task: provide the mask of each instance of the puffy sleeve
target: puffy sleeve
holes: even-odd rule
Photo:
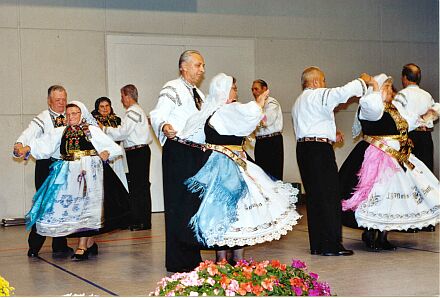
[[[104,127],[103,129],[105,133],[109,136],[115,141],[123,141],[128,138],[129,135],[135,130],[137,123],[141,122],[142,120],[142,115],[137,112],[133,110],[127,110],[124,117],[121,122],[121,123],[122,124],[117,127]]]
[[[41,137],[45,132],[44,129],[45,125],[44,120],[44,115],[45,114],[41,113],[31,120],[28,126],[17,139],[16,143],[20,143],[24,146],[29,145],[30,140]]]
[[[39,137],[29,140],[28,144],[31,149],[30,154],[36,159],[47,159],[51,157],[54,153],[60,149],[61,140],[65,127],[58,127],[49,132],[44,134]]]
[[[253,132],[260,121],[262,120],[263,116],[262,109],[257,105],[255,101],[250,102],[245,104],[237,103],[226,104],[214,113],[210,120],[209,124],[215,128],[218,133],[224,135],[247,136]]]
[[[167,124],[170,115],[175,108],[179,100],[180,100],[178,95],[176,89],[169,86],[164,86],[160,92],[156,106],[150,113],[150,118],[152,127],[156,135],[161,142],[162,145],[165,142],[166,138],[162,131],[162,127]]]
[[[384,106],[380,91],[377,91],[362,97],[359,101],[360,108],[359,117],[361,120],[375,121],[379,120],[382,116],[384,111]]]
[[[99,128],[94,126],[89,126],[89,129],[92,136],[91,141],[91,142],[96,150],[100,153],[104,151],[108,151],[110,155],[109,159],[112,160],[118,156],[122,155],[122,148],[117,144]]]
[[[327,106],[328,110],[333,111],[335,107],[342,103],[347,102],[352,96],[360,97],[366,95],[367,87],[365,83],[362,79],[359,78],[352,81],[341,87],[331,88],[326,88],[322,94],[321,103],[323,106]]]

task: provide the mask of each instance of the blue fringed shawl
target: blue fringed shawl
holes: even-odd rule
[[[197,240],[207,246],[212,246],[214,241],[218,240],[222,240],[224,234],[228,229],[237,219],[236,208],[237,210],[237,202],[248,194],[249,190],[242,176],[238,165],[226,155],[213,151],[205,165],[199,171],[196,175],[183,182],[192,193],[200,192],[202,202],[197,213],[192,218],[189,225],[195,233]]]
[[[60,160],[53,163],[50,167],[50,172],[48,177],[43,184],[36,193],[33,198],[33,204],[29,212],[25,215],[26,223],[26,229],[30,230],[31,228],[45,213],[50,212],[57,197],[59,191],[62,186],[66,184],[69,167],[68,162]]]

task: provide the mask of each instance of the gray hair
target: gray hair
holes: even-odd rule
[[[202,56],[199,51],[195,50],[186,50],[180,55],[178,67],[179,67],[179,70],[181,70],[181,66],[183,63],[184,62],[188,62],[190,59],[192,55],[196,54]]]
[[[132,84],[128,84],[121,88],[120,91],[126,96],[128,96],[137,102],[138,100],[138,91],[136,87]]]
[[[52,92],[56,91],[63,92],[67,94],[67,93],[64,87],[60,85],[53,85],[48,88],[48,97],[50,97]]]

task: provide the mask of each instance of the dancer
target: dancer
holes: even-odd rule
[[[387,241],[387,232],[391,230],[404,230],[424,227],[438,223],[440,216],[440,205],[439,182],[433,174],[421,161],[411,154],[411,141],[408,137],[408,127],[417,127],[417,123],[408,123],[399,112],[400,106],[398,102],[392,102],[392,78],[382,74],[375,77],[367,95],[361,98],[359,103],[360,107],[356,116],[354,128],[354,135],[363,132],[363,140],[353,150],[341,168],[341,181],[351,181],[345,177],[358,176],[357,185],[348,183],[342,185],[343,195],[352,194],[350,198],[342,202],[343,210],[355,210],[355,217],[359,226],[367,229],[363,234],[363,239],[368,247],[374,250],[395,250],[396,246]],[[433,117],[432,112],[428,112],[425,117]],[[359,120],[361,125],[356,124]]]

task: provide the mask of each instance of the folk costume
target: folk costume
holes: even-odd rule
[[[253,101],[246,104],[234,103],[226,104],[232,84],[232,77],[220,73],[213,78],[210,85],[210,92],[206,102],[206,107],[199,119],[189,121],[184,134],[190,135],[199,131],[202,126],[206,136],[206,144],[200,145],[189,143],[190,146],[206,150],[204,157],[205,161],[197,173],[185,181],[188,190],[200,195],[201,204],[198,210],[189,223],[199,242],[208,247],[219,246],[227,246],[231,247],[255,244],[278,239],[293,228],[300,216],[295,209],[298,191],[289,184],[273,180],[259,167],[246,159],[243,147],[245,137],[251,133],[263,117],[262,109]],[[206,122],[201,121],[207,117]]]
[[[292,116],[297,143],[296,150],[297,160],[306,195],[307,213],[310,248],[312,254],[338,255],[345,250],[342,245],[341,203],[339,197],[338,169],[332,144],[336,141],[336,128],[333,111],[336,106],[347,101],[351,97],[364,95],[367,89],[364,81],[358,78],[341,87],[333,88],[306,88],[297,99],[292,109]]]
[[[199,103],[204,101],[204,95],[197,87],[187,82],[184,78],[180,77],[165,84],[160,92],[157,104],[154,110],[150,112],[150,116],[153,129],[163,147],[162,157],[163,190],[165,213],[166,239],[166,267],[168,271],[175,272],[191,271],[201,263],[200,247],[192,231],[188,226],[188,222],[197,211],[201,201],[196,195],[186,191],[184,181],[196,173],[203,161],[203,155],[201,151],[193,150],[187,146],[165,136],[162,129],[165,124],[171,124],[177,132],[177,136],[181,137],[186,123],[189,119],[200,113],[199,107],[202,111],[205,105]],[[197,133],[192,135],[189,140],[200,143],[204,141],[203,128]]]
[[[55,128],[65,126],[65,115],[57,113],[49,108],[43,111],[32,120],[26,130],[24,130],[15,143],[20,143],[24,146],[29,145],[30,141],[36,138],[39,138],[45,134],[50,132]],[[38,191],[48,176],[50,171],[50,165],[55,161],[60,159],[60,153],[55,151],[52,156],[42,159],[37,159],[35,166],[35,175],[34,182],[36,191]],[[37,255],[44,243],[46,237],[38,234],[35,225],[31,229],[28,238],[29,250],[28,255]],[[52,248],[53,252],[66,252],[70,249],[67,245],[67,239],[64,237],[55,237],[52,241]]]
[[[400,113],[401,107],[399,102],[384,103],[380,92],[372,92],[360,99],[360,106],[357,116],[361,124],[363,135],[363,140],[355,148],[341,167],[341,181],[346,183],[341,185],[342,196],[349,199],[342,201],[342,210],[354,210],[357,223],[360,227],[382,231],[415,229],[437,224],[440,219],[440,203],[439,182],[430,170],[417,158],[411,152],[412,143],[408,135],[408,127],[417,127],[417,119],[407,120]],[[387,77],[383,74],[375,78],[381,86]],[[356,181],[354,185],[348,181]],[[344,178],[348,176],[356,179]]]
[[[33,205],[26,215],[26,224],[29,229],[35,223],[39,235],[50,236],[58,236],[85,237],[127,226],[128,222],[128,194],[122,183],[107,163],[103,163],[98,154],[106,149],[110,154],[110,159],[120,155],[121,148],[102,132],[96,125],[93,118],[82,103],[75,101],[71,103],[76,105],[81,109],[82,121],[78,125],[56,128],[52,132],[30,142],[31,153],[36,159],[51,157],[57,150],[62,158],[51,165],[50,174],[33,198]]]
[[[265,103],[263,110],[265,117],[259,124],[255,132],[256,139],[254,152],[255,156],[255,163],[263,169],[267,173],[278,180],[283,180],[284,153],[282,132],[283,126],[283,117],[281,107],[277,100],[270,96]]]
[[[128,187],[130,195],[131,221],[131,230],[140,230],[151,229],[151,207],[152,209],[150,186],[151,188],[150,177],[150,171],[151,151],[149,145],[152,141],[152,137],[150,132],[150,128],[146,114],[137,102],[128,107],[119,127],[104,127],[103,131],[115,141],[121,141],[124,148],[128,166]]]

